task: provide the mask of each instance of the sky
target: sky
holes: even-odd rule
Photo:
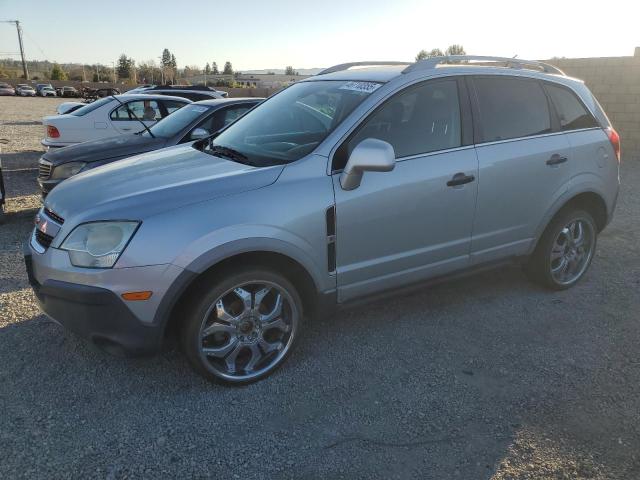
[[[451,44],[462,44],[469,54],[530,58],[616,56],[633,55],[635,46],[640,46],[640,3],[636,0],[583,1],[567,0],[506,1],[500,0],[451,1],[411,0],[244,0],[240,2],[155,0],[106,0],[95,2],[68,0],[0,0],[0,20],[21,20],[27,58],[68,63],[74,62],[111,64],[122,52],[139,62],[158,58],[165,47],[174,53],[180,67],[216,61],[220,68],[228,59],[236,70],[282,68],[290,64],[296,68],[312,68],[359,60],[412,60],[420,49],[445,48]],[[0,22],[0,59],[18,52],[17,35],[13,25]]]

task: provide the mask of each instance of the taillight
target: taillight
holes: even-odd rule
[[[55,126],[49,125],[47,125],[47,136],[50,138],[59,138],[60,136],[60,134],[58,130]]]
[[[613,128],[609,126],[605,130],[611,143],[619,163],[621,160],[621,151],[620,138],[617,132]]]

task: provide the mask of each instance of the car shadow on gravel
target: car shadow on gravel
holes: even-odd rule
[[[579,322],[562,311],[567,292],[549,293],[530,286],[517,268],[508,268],[435,286],[403,296],[344,311],[312,323],[289,362],[269,379],[241,389],[210,384],[192,372],[177,348],[166,348],[156,357],[137,359],[112,358],[41,315],[0,328],[3,397],[19,400],[22,435],[38,430],[50,446],[69,434],[77,446],[90,431],[107,429],[110,433],[102,439],[91,438],[104,461],[126,466],[124,471],[135,472],[135,457],[110,452],[109,439],[125,436],[133,452],[147,452],[145,445],[151,445],[156,464],[189,469],[187,453],[174,453],[184,447],[183,437],[198,450],[213,442],[224,442],[226,450],[216,453],[224,464],[233,465],[233,458],[245,449],[280,458],[270,447],[274,440],[293,460],[297,478],[338,477],[419,478],[491,478],[511,457],[514,450],[535,464],[535,449],[550,448],[557,456],[559,473],[568,463],[598,479],[600,471],[613,472],[616,468],[591,454],[602,446],[587,428],[583,437],[575,433],[586,428],[579,422],[595,405],[586,392],[593,390],[601,365],[582,366],[584,361],[607,346],[594,346],[589,332],[575,332]],[[612,414],[597,432],[602,436],[617,421]],[[262,466],[258,456],[244,460],[248,471]],[[52,426],[44,433],[36,420],[50,416]],[[17,412],[12,406],[4,418],[11,430]],[[615,458],[628,454],[626,435]],[[570,435],[562,432],[570,424],[573,431]],[[548,304],[560,307],[549,313]],[[129,431],[141,437],[129,438]]]

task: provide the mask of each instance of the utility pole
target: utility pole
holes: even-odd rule
[[[17,29],[18,39],[21,57],[23,69],[23,72],[25,79],[29,80],[29,75],[27,66],[25,58],[23,43],[22,36],[22,30],[20,26],[20,22],[17,20],[11,20],[3,22],[7,23],[14,23]]]

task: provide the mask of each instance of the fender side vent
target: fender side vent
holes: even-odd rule
[[[327,243],[328,272],[332,273],[336,271],[336,217],[335,206],[331,206],[326,211],[326,221]]]

